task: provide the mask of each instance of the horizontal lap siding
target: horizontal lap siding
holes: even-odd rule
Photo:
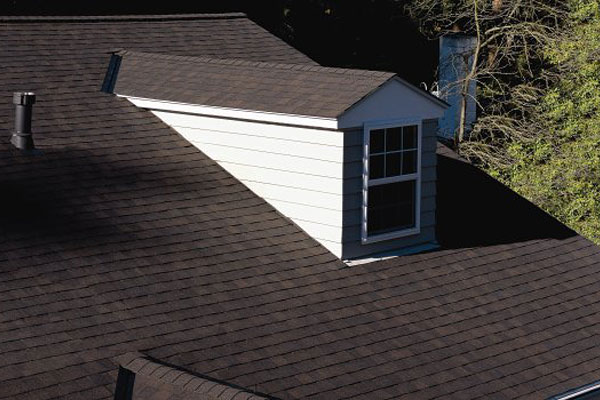
[[[361,244],[363,129],[355,129],[344,132],[234,120],[168,112],[155,111],[156,115],[176,130],[195,146],[217,162],[254,192],[266,200],[336,255],[343,258],[354,258],[429,243],[435,240],[436,152],[437,120],[428,120],[423,122],[421,185],[421,234],[365,245]]]
[[[421,184],[421,232],[415,235],[363,245],[361,241],[362,199],[362,173],[363,129],[359,128],[346,131],[345,136],[347,163],[343,182],[345,183],[344,191],[348,196],[344,199],[343,212],[344,232],[343,236],[342,255],[344,259],[355,258],[376,253],[389,251],[426,244],[435,241],[436,177],[437,120],[424,120],[422,137]],[[356,156],[359,151],[360,156]]]
[[[356,189],[362,186],[360,179],[352,179],[344,185],[344,170],[357,170],[361,165],[344,165],[344,132],[277,125],[176,113],[155,111],[154,113],[199,149],[213,159],[255,193],[266,200],[284,215],[288,217],[337,256],[341,257],[341,250],[343,219],[344,188]],[[351,193],[349,198],[354,198],[357,193]]]

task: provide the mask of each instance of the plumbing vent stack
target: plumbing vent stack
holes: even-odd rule
[[[21,150],[30,150],[34,149],[34,144],[31,131],[32,117],[32,111],[36,98],[35,94],[31,92],[15,92],[13,95],[13,102],[15,105],[15,122],[13,134],[11,138],[11,143],[17,148]]]

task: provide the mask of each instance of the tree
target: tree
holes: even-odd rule
[[[473,34],[478,38],[476,60],[464,80],[475,79],[481,87],[478,100],[481,113],[470,135],[458,139],[459,150],[509,186],[572,228],[600,244],[600,0],[567,0],[560,4],[552,1],[532,0],[462,0],[458,1],[432,0],[415,0],[412,11],[423,13],[425,30],[438,35],[456,29]]]
[[[389,71],[397,72],[404,78],[416,85],[424,81],[430,82],[433,78],[437,55],[437,45],[423,37],[410,17],[404,12],[404,4],[411,0],[285,0],[278,26],[260,18],[259,12],[249,14],[261,23],[265,21],[268,28],[322,65]],[[406,63],[405,53],[418,53],[419,56]]]
[[[542,73],[545,63],[542,51],[557,35],[565,18],[566,6],[562,0],[414,0],[409,6],[409,11],[413,18],[420,21],[423,32],[434,38],[457,32],[475,37],[475,44],[470,58],[464,57],[468,66],[465,76],[453,84],[459,87],[461,96],[460,119],[454,142],[457,151],[481,164],[492,168],[509,166],[511,161],[506,155],[505,147],[513,141],[530,140],[532,135],[528,127],[530,113],[543,88],[547,86],[546,78]],[[478,87],[476,99],[479,116],[471,131],[467,134],[466,114],[467,102],[470,96],[469,89],[472,82],[476,82]]]
[[[512,143],[508,148],[509,157],[515,161],[511,167],[500,171],[500,176],[514,189],[596,243],[600,243],[600,6],[598,0],[571,0],[570,22],[559,39],[546,49],[545,54],[554,70],[554,82],[544,94],[535,110],[535,118],[531,118],[532,124],[539,127],[536,131],[536,137],[528,141]]]

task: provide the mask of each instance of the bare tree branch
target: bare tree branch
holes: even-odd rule
[[[459,124],[455,137],[455,148],[463,155],[492,168],[506,166],[512,162],[506,148],[515,142],[532,140],[536,135],[536,129],[543,129],[542,124],[534,123],[537,103],[550,83],[554,81],[556,76],[547,67],[543,49],[558,38],[569,10],[565,1],[555,0],[413,0],[407,9],[413,18],[419,21],[422,31],[431,37],[440,37],[447,34],[458,32],[475,37],[475,45],[472,53],[465,56],[466,74],[457,81],[439,89],[443,94],[457,89],[461,97]],[[476,99],[478,118],[469,133],[466,118],[467,102],[473,98],[468,89],[473,82],[478,86]]]

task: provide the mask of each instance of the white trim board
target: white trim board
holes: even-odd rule
[[[206,130],[206,127],[210,127],[210,130],[216,133],[224,133],[240,135],[246,137],[260,137],[264,139],[281,140],[309,144],[344,147],[344,132],[307,127],[287,126],[275,124],[265,124],[261,122],[253,122],[231,119],[227,119],[216,117],[177,113],[162,111],[150,111],[169,125],[186,134],[192,135],[195,131]]]
[[[390,259],[402,256],[416,254],[434,250],[439,248],[441,246],[436,242],[431,242],[400,249],[373,254],[366,256],[362,256],[358,258],[343,260],[345,264],[351,267]]]
[[[432,95],[423,92],[400,78],[391,79],[340,114],[337,118],[333,118],[242,109],[186,103],[124,95],[116,93],[117,96],[126,98],[136,106],[154,111],[165,111],[188,114],[283,125],[317,128],[327,130],[338,130],[361,126],[365,120],[379,120],[384,121],[394,118],[411,118],[423,120],[441,117],[447,107],[446,103]]]
[[[287,114],[257,111],[202,105],[176,102],[144,98],[128,96],[117,94],[117,96],[126,98],[135,105],[142,108],[159,111],[166,111],[199,115],[227,118],[265,123],[271,123],[295,126],[305,126],[323,129],[338,130],[338,120],[334,118],[327,118]]]

